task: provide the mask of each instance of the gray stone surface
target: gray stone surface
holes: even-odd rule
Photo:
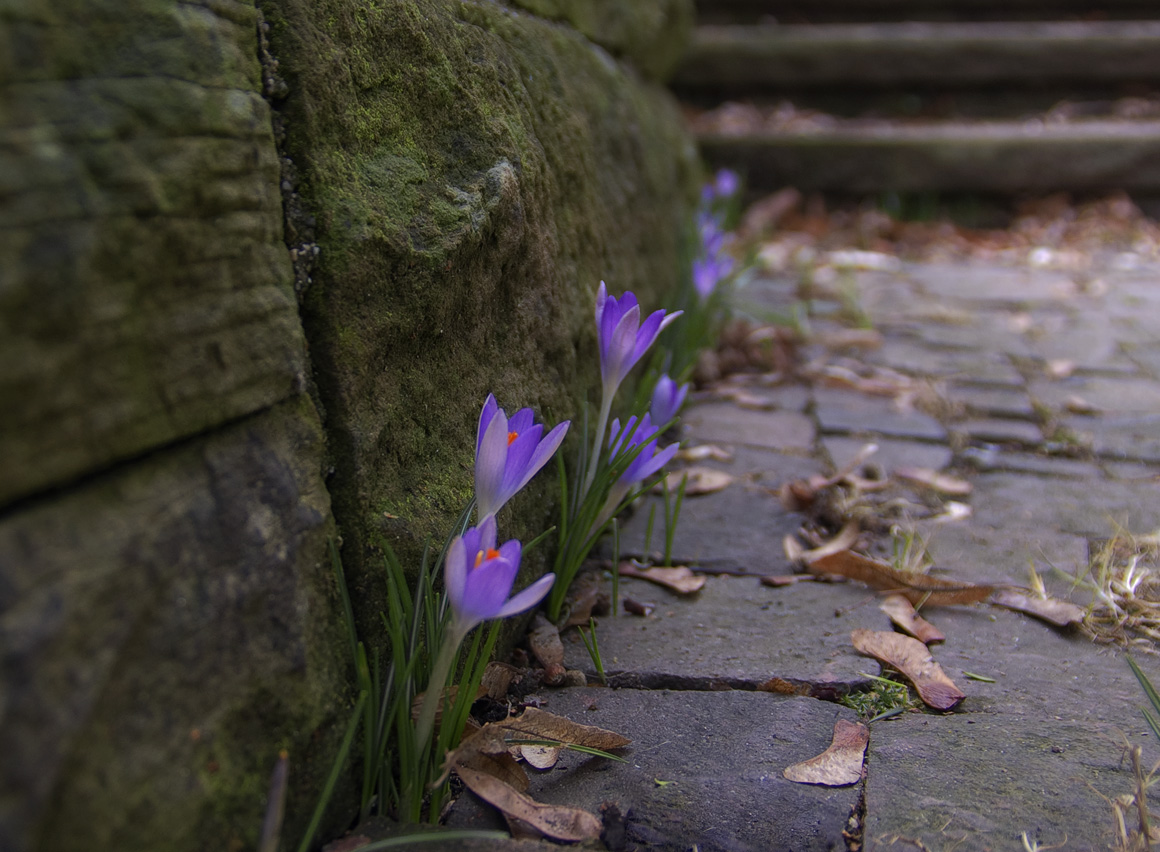
[[[1101,479],[1093,481],[1054,479],[1048,488],[1039,477],[1010,473],[983,474],[974,479],[975,491],[972,501],[977,522],[998,528],[1006,526],[1030,526],[1080,535],[1107,536],[1118,523],[1129,531],[1138,532],[1160,527],[1160,501],[1157,496],[1160,485],[1146,482],[1113,482]]]
[[[875,437],[872,441],[879,449],[867,459],[867,465],[879,466],[888,474],[900,467],[920,467],[940,470],[948,465],[953,457],[949,447],[940,444]],[[856,458],[869,441],[835,436],[826,436],[821,441],[836,470],[843,469]]]
[[[301,397],[214,434],[96,478],[55,501],[40,501],[0,518],[0,754],[0,849],[203,849],[209,837],[242,847],[256,842],[255,815],[264,812],[268,776],[283,747],[292,752],[289,834],[302,833],[334,753],[348,709],[345,671],[350,662],[326,544],[334,528],[321,476],[322,434],[313,407]]]
[[[1038,425],[1027,421],[1001,418],[972,418],[954,423],[953,430],[964,433],[973,441],[1002,444],[1037,445],[1043,441],[1043,433]]]
[[[752,689],[774,677],[808,688],[819,696],[832,697],[867,681],[860,673],[878,674],[877,662],[859,655],[850,643],[850,632],[856,628],[889,629],[888,619],[873,604],[873,596],[856,584],[801,583],[777,589],[761,585],[755,577],[709,576],[704,588],[693,596],[681,597],[644,580],[621,578],[620,596],[657,604],[651,617],[624,615],[600,620],[597,631],[604,667],[613,684],[708,689],[730,686]],[[567,666],[595,674],[595,669],[580,638],[573,635],[565,644]]]
[[[929,849],[1021,850],[1021,832],[1045,845],[1059,844],[1068,849],[1104,849],[1111,843],[1111,806],[1102,797],[1131,793],[1135,781],[1121,759],[1122,749],[1114,738],[1097,733],[1085,724],[1059,721],[1052,717],[1016,720],[993,714],[958,713],[948,717],[909,715],[873,727],[869,751],[865,831],[868,849],[888,849],[894,837],[918,839]]]
[[[662,852],[687,852],[691,847],[707,852],[765,852],[772,849],[844,851],[842,832],[858,801],[861,784],[832,788],[792,783],[781,775],[785,767],[820,754],[830,744],[835,720],[855,718],[850,710],[813,699],[734,691],[718,693],[581,688],[542,693],[548,710],[584,724],[602,726],[634,740],[625,751],[626,764],[567,752],[555,770],[533,774],[531,794],[540,801],[586,808],[597,813],[604,802],[613,802],[628,818],[629,848]],[[456,803],[448,824],[471,827],[496,824],[494,816],[469,797]]]
[[[902,409],[891,399],[871,396],[850,391],[819,387],[815,392],[815,414],[824,433],[872,434],[939,441],[945,438],[945,429],[932,417],[919,411]]]
[[[1029,420],[1035,417],[1035,411],[1029,393],[1024,388],[1007,388],[983,386],[961,382],[952,382],[947,389],[946,395],[951,402],[965,407],[970,414],[978,416],[1016,418]]]
[[[5,38],[22,51],[3,60],[0,170],[4,185],[0,219],[0,426],[0,507],[261,409],[302,391],[309,371],[282,225],[278,156],[257,58],[257,13],[250,3],[92,2],[79,17],[72,4],[60,0],[10,7],[4,11]],[[92,36],[97,29],[116,38]]]
[[[948,576],[981,583],[1009,583],[1025,587],[1029,581],[1028,567],[1033,565],[1055,595],[1071,597],[1086,605],[1090,599],[1087,593],[1073,589],[1069,583],[1054,576],[1052,567],[1074,574],[1087,564],[1087,540],[1084,536],[1064,532],[1034,523],[1022,523],[991,517],[989,512],[980,518],[978,508],[986,498],[977,495],[971,500],[976,513],[971,520],[946,523],[926,521],[917,523],[918,530],[926,537],[937,567],[946,571]]]
[[[789,573],[791,569],[785,558],[781,539],[799,528],[805,518],[785,512],[776,493],[765,487],[736,483],[714,494],[685,498],[673,538],[672,556],[676,563],[703,567],[707,570],[760,575]],[[620,540],[621,554],[638,554],[663,552],[665,533],[663,498],[652,497],[623,525]],[[645,543],[649,515],[655,505],[655,510],[651,542]]]
[[[685,424],[699,441],[726,445],[737,444],[774,450],[793,450],[808,452],[813,449],[814,434],[811,421],[802,414],[780,411],[766,412],[741,408],[731,403],[706,403],[688,409],[684,416]]]

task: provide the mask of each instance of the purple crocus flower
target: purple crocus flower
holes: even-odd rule
[[[569,426],[569,421],[562,422],[542,438],[543,426],[534,422],[534,416],[530,408],[519,409],[509,420],[503,409],[499,408],[493,394],[489,395],[482,410],[478,428],[475,464],[475,485],[478,516],[481,520],[492,516],[542,468],[562,442]]]
[[[512,586],[518,572],[521,555],[521,543],[513,539],[496,548],[496,526],[494,517],[489,515],[476,527],[470,528],[450,543],[445,563],[445,585],[453,616],[453,633],[461,637],[478,624],[490,619],[503,618],[521,613],[535,606],[546,596],[556,577],[551,572],[509,599]]]
[[[666,424],[675,418],[683,405],[689,388],[688,384],[678,386],[675,381],[666,374],[662,374],[658,380],[652,395],[649,414],[657,424]]]
[[[605,282],[601,281],[597,294],[595,315],[598,333],[604,399],[609,405],[616,390],[631,369],[655,341],[661,331],[676,319],[683,311],[670,313],[660,310],[654,312],[641,324],[640,309],[635,294],[626,291],[619,300],[607,294]]]
[[[717,173],[715,177],[714,185],[717,197],[722,198],[727,198],[733,196],[737,191],[740,185],[740,179],[736,172],[722,167]]]
[[[718,283],[729,275],[732,270],[733,264],[732,258],[722,255],[715,257],[701,257],[694,260],[692,272],[694,287],[700,298],[707,299],[717,287]]]
[[[624,493],[634,485],[656,474],[669,462],[679,449],[679,443],[674,443],[660,451],[656,450],[658,428],[651,423],[650,415],[646,413],[638,422],[635,416],[629,417],[621,431],[619,419],[613,420],[610,432],[609,446],[614,460],[623,453],[628,453],[638,446],[645,445],[620,476],[613,490],[614,494],[619,490]]]

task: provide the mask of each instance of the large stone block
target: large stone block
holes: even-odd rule
[[[694,3],[689,0],[562,0],[508,0],[512,5],[521,7],[543,17],[566,22],[592,41],[627,61],[651,79],[663,80],[669,77],[689,46],[695,17]]]
[[[209,436],[93,479],[61,498],[36,502],[0,519],[0,761],[0,848],[7,850],[188,850],[253,848],[266,804],[268,777],[282,748],[291,754],[290,837],[296,843],[334,755],[345,712],[347,649],[326,546],[334,527],[320,474],[322,438],[311,403],[301,397]]]
[[[335,455],[336,474],[330,482],[350,568],[379,564],[372,551],[385,539],[399,548],[405,564],[413,564],[425,540],[439,543],[471,495],[471,464],[479,409],[489,391],[508,409],[531,404],[552,422],[571,417],[599,382],[592,301],[601,278],[616,292],[632,288],[649,303],[680,274],[679,234],[695,194],[696,166],[693,148],[671,98],[572,29],[495,3],[428,0],[372,5],[356,0],[270,0],[262,5],[289,95],[280,107],[305,206],[313,212],[320,255],[304,300],[305,321]],[[503,537],[533,535],[549,526],[554,493],[541,477],[499,521]]]
[[[268,105],[261,95],[255,12],[251,4],[234,0],[19,0],[0,9],[0,292],[0,507],[285,399],[300,389],[307,370],[288,254],[283,242],[279,170]]]

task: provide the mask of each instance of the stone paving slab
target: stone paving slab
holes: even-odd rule
[[[1114,417],[1061,417],[1061,425],[1070,430],[1099,457],[1114,459],[1133,459],[1160,465],[1160,412]]]
[[[946,635],[946,642],[932,647],[931,653],[946,673],[967,696],[955,712],[959,715],[995,715],[1024,718],[1029,724],[1049,719],[1079,726],[1105,739],[1118,740],[1121,732],[1145,748],[1145,756],[1160,757],[1160,745],[1151,734],[1138,706],[1146,700],[1120,648],[1096,644],[1077,632],[1060,629],[1026,615],[992,606],[926,608],[922,614]],[[995,679],[996,684],[968,678],[965,671]],[[1160,669],[1160,662],[1145,656],[1143,662],[1149,670]]]
[[[700,404],[687,410],[684,419],[689,430],[701,442],[723,444],[737,444],[774,450],[793,450],[809,453],[813,447],[813,425],[809,418],[797,413],[777,411],[764,411],[743,409],[729,402]]]
[[[829,388],[818,388],[814,390],[815,414],[823,432],[849,434],[878,434],[886,436],[937,441],[945,440],[946,431],[936,419],[919,411],[901,409],[890,399],[870,396],[856,392]]]
[[[718,493],[684,498],[674,535],[672,555],[675,563],[701,567],[705,570],[759,575],[793,573],[785,556],[782,540],[799,529],[804,520],[802,516],[786,512],[776,492],[769,488],[735,482]],[[622,527],[620,538],[620,554],[629,555],[663,552],[665,538],[664,503],[662,498],[650,497]],[[645,547],[649,513],[654,512],[652,536]]]
[[[1117,523],[1132,532],[1148,532],[1160,527],[1160,482],[1119,482],[1102,479],[1090,480],[1054,479],[1048,491],[1039,477],[1010,473],[981,474],[973,480],[975,489],[972,499],[976,522],[994,527],[1039,528],[1086,536],[1105,537],[1112,534]]]
[[[600,620],[597,631],[604,668],[613,684],[632,686],[669,686],[689,689],[754,688],[776,677],[810,689],[812,694],[831,698],[868,682],[862,673],[878,674],[878,663],[857,653],[849,640],[852,629],[890,630],[888,618],[870,603],[874,596],[855,584],[801,583],[789,587],[773,588],[761,585],[754,577],[709,576],[705,586],[698,594],[683,598],[646,581],[622,577],[619,595],[644,603],[656,603],[656,610],[647,618],[625,614]],[[595,667],[578,635],[565,633],[565,665],[595,675]]]
[[[1042,431],[1037,424],[1021,420],[998,418],[972,418],[953,424],[952,431],[963,433],[972,441],[990,443],[1035,446],[1043,441]]]
[[[873,726],[868,754],[869,771],[866,796],[865,849],[1022,850],[1021,832],[1047,847],[1074,850],[1108,848],[1113,823],[1110,805],[1098,795],[1113,796],[1132,792],[1134,780],[1117,743],[1082,723],[989,714],[956,714],[944,717],[910,714]],[[900,837],[920,841],[923,847],[899,841]]]
[[[539,801],[585,808],[597,813],[604,802],[614,802],[627,817],[628,848],[660,852],[766,852],[770,850],[845,850],[842,831],[859,800],[860,783],[839,789],[791,783],[781,775],[785,767],[821,753],[829,744],[836,719],[854,720],[853,711],[814,699],[735,691],[716,693],[658,690],[616,690],[592,687],[543,692],[547,710],[581,723],[613,730],[632,739],[624,764],[567,751],[556,769],[533,774],[530,795]],[[490,827],[497,824],[496,817],[469,795],[456,804],[448,823],[456,827]]]
[[[941,523],[923,520],[916,525],[920,534],[924,536],[938,568],[947,571],[947,576],[979,583],[1009,583],[1026,588],[1029,581],[1028,566],[1033,565],[1052,593],[1086,605],[1091,598],[1087,593],[1072,589],[1072,585],[1052,573],[1052,565],[1073,574],[1087,565],[1088,543],[1085,537],[1033,524],[997,524],[961,522]]]
[[[867,464],[880,466],[885,472],[889,473],[901,467],[921,467],[940,470],[951,463],[952,451],[943,444],[875,437],[872,442],[878,447],[877,451],[867,459]],[[832,461],[835,470],[843,469],[852,462],[870,441],[838,436],[827,436],[822,439],[822,445]]]

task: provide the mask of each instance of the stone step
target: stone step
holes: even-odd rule
[[[1160,21],[1086,21],[934,23],[926,22],[809,25],[697,26],[690,49],[672,84],[684,97],[737,97],[744,94],[835,87],[852,90],[908,86],[930,88],[994,86],[1029,87],[1072,84],[1160,83]]]
[[[697,134],[703,155],[711,167],[731,167],[744,174],[751,189],[770,190],[785,186],[846,193],[943,190],[1009,194],[1014,193],[1122,189],[1143,194],[1160,193],[1160,121],[1117,122],[1097,121],[1053,125],[1040,122],[949,122],[906,125],[888,122],[840,122],[830,127],[795,131],[707,132]]]
[[[698,0],[696,7],[698,20],[703,23],[758,23],[763,21],[787,24],[875,21],[1032,20],[1083,19],[1090,20],[1147,18],[1160,15],[1160,5],[1153,0],[1000,0]]]

